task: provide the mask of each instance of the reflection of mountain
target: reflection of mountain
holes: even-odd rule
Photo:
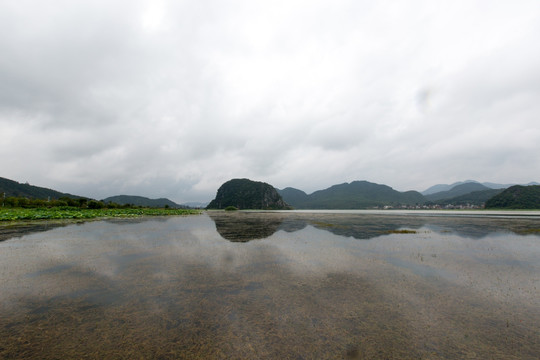
[[[0,241],[4,241],[16,237],[21,237],[33,233],[47,231],[53,229],[57,227],[61,227],[66,226],[74,222],[63,221],[65,222],[54,222],[23,223],[9,226],[0,226]]]
[[[276,213],[272,214],[266,213],[240,213],[208,212],[209,216],[215,223],[218,233],[224,238],[232,242],[247,242],[251,240],[267,238],[276,232],[284,219],[284,216]]]
[[[310,221],[311,225],[319,229],[328,231],[336,235],[347,237],[352,237],[358,239],[369,239],[386,234],[390,232],[405,228],[411,229],[417,229],[423,226],[424,222],[420,219],[416,217],[399,217],[377,216],[341,216],[327,219],[324,218]]]
[[[279,230],[292,233],[301,230],[310,225],[320,230],[324,230],[340,236],[351,237],[358,239],[369,239],[405,227],[420,228],[424,223],[415,217],[395,217],[364,215],[342,215],[320,214],[301,214],[267,213],[251,213],[237,212],[233,213],[217,212],[208,212],[210,218],[215,222],[218,233],[224,238],[233,242],[245,242],[256,239],[261,239],[269,237]]]
[[[210,217],[214,220],[217,230],[222,237],[232,242],[245,242],[256,239],[261,239],[269,237],[279,230],[285,231],[290,233],[299,231],[310,225],[320,230],[324,230],[336,235],[358,239],[370,239],[402,229],[409,229],[416,230],[421,228],[425,230],[448,235],[454,234],[468,238],[479,239],[493,233],[506,233],[510,232],[527,234],[537,233],[537,229],[531,229],[531,219],[510,219],[473,216],[419,216],[411,215],[349,214],[285,213],[269,213],[265,212],[251,213],[239,213],[209,212]]]
[[[403,228],[419,228],[424,225],[418,218],[404,217],[392,217],[372,215],[354,215],[342,214],[338,215],[324,214],[314,214],[308,217],[289,218],[285,219],[279,229],[289,232],[299,231],[309,225],[321,230],[327,231],[339,236],[350,237],[358,239],[369,239]]]
[[[353,237],[357,239],[369,239],[401,229],[409,229],[416,230],[424,228],[424,230],[446,235],[453,234],[466,238],[479,239],[494,233],[500,233],[533,234],[538,233],[538,229],[530,219],[510,218],[511,219],[476,216],[461,216],[457,215],[431,216],[397,215],[348,215],[329,217],[317,219],[312,218],[307,223],[321,230],[326,230],[340,236]]]
[[[57,220],[45,221],[41,220],[32,222],[21,222],[13,224],[0,224],[0,242],[14,238],[20,237],[34,233],[41,232],[45,232],[60,227],[71,225],[82,225],[85,221],[70,219],[66,219],[64,220]],[[120,225],[123,224],[131,224],[149,222],[157,222],[164,223],[169,219],[165,217],[159,217],[126,218],[111,218],[100,220],[100,221],[108,223]]]

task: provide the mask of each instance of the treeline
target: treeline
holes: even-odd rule
[[[58,199],[53,199],[49,200],[28,198],[24,197],[12,197],[1,198],[1,207],[20,208],[42,208],[65,207],[84,209],[105,209],[128,208],[142,208],[142,206],[135,206],[131,204],[125,204],[121,205],[113,202],[106,202],[84,198],[78,198],[62,197]],[[164,208],[169,208],[166,204]]]

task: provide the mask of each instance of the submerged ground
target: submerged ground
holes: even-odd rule
[[[540,216],[495,216],[445,214],[344,212],[209,212],[200,216],[98,221],[76,224],[62,223],[17,231],[0,229],[4,240],[0,244],[0,359],[109,358],[206,359],[250,358],[333,359],[337,358],[410,359],[474,358],[523,359],[540,357]]]

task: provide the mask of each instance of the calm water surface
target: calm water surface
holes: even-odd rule
[[[457,359],[540,359],[540,217],[533,213],[526,216],[485,216],[480,214],[367,212],[209,212],[199,216],[51,224],[0,227],[0,359],[134,358],[167,359]]]

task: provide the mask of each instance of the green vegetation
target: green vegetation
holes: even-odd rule
[[[129,195],[118,195],[101,200],[105,203],[114,203],[122,205],[131,205],[147,207],[153,207],[162,208],[166,207],[175,208],[185,208],[185,206],[182,206],[166,198],[152,199],[146,197]]]
[[[239,209],[234,206],[228,206],[223,210],[228,211],[236,211]]]
[[[38,220],[55,219],[81,219],[104,218],[130,217],[151,216],[190,215],[199,214],[201,211],[188,209],[168,209],[146,208],[87,208],[63,207],[39,208],[8,208],[4,207],[0,209],[0,221]]]
[[[4,199],[0,199],[0,221],[36,220],[47,219],[83,219],[117,217],[157,216],[200,214],[199,210],[186,209],[158,208],[146,208],[127,205],[121,205],[88,199],[82,198],[73,199],[75,198],[62,197],[61,199],[48,201],[40,199],[30,199],[22,197],[9,197]]]
[[[238,209],[257,209],[270,210],[289,209],[290,207],[283,200],[274,187],[266,183],[253,181],[248,179],[232,179],[223,184],[218,190],[216,197],[207,207],[207,209],[224,209],[230,206],[234,206]]]
[[[152,199],[140,196],[120,195],[107,198],[101,201],[92,200],[79,196],[61,192],[46,188],[36,186],[25,183],[21,183],[8,179],[0,177],[0,207],[3,201],[8,206],[32,207],[71,206],[80,207],[81,205],[76,201],[83,201],[88,203],[88,207],[93,208],[115,207],[126,206],[132,207],[136,206],[162,208],[186,208],[186,206],[179,205],[166,198]]]
[[[18,208],[43,208],[68,207],[86,209],[120,208],[130,208],[134,207],[128,204],[124,205],[120,205],[115,203],[105,203],[101,201],[79,197],[79,198],[62,197],[59,199],[48,200],[22,197],[12,197],[0,198],[0,207]]]
[[[488,208],[515,209],[540,209],[540,185],[536,185],[526,186],[516,185],[505,190],[487,201],[485,207]]]

